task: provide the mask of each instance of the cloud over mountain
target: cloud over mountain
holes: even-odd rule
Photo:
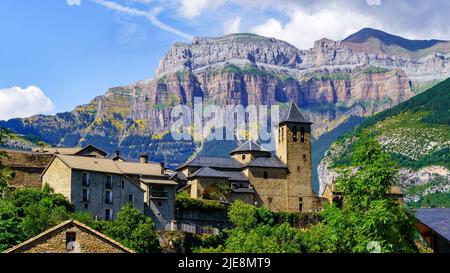
[[[44,93],[39,87],[35,86],[30,86],[26,88],[16,87],[0,89],[0,120],[7,120],[13,118],[19,118],[27,117],[38,114],[48,113],[54,109],[53,103]]]

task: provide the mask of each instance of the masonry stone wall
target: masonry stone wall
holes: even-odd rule
[[[278,168],[260,168],[252,167],[246,169],[245,172],[249,179],[256,192],[255,199],[257,206],[264,206],[271,210],[277,211],[281,211],[286,210],[286,203],[287,187],[286,182],[287,170]],[[264,178],[264,172],[267,172],[267,179]]]
[[[27,253],[66,253],[70,252],[89,253],[124,253],[125,251],[105,239],[86,231],[82,228],[78,228],[77,226],[68,226],[67,228],[59,229],[46,235],[34,242],[19,249],[14,252]],[[66,232],[74,232],[76,235],[76,242],[79,247],[74,251],[67,251]]]
[[[63,194],[67,199],[68,197],[69,202],[72,202],[71,189],[71,169],[64,163],[58,158],[55,158],[52,163],[42,177],[42,185],[48,184],[52,188],[56,191],[55,192]]]
[[[287,179],[287,211],[315,211],[317,204],[317,197],[312,190],[312,175],[311,134],[311,126],[308,124],[282,124],[279,129],[279,138],[277,142],[277,148],[276,155],[288,166],[289,172]],[[304,141],[302,141],[301,133],[304,129]],[[297,130],[297,136],[295,142],[294,133]]]
[[[5,153],[7,157],[0,159],[1,164],[8,167],[11,171],[12,177],[13,177],[11,181],[9,181],[9,186],[16,188],[29,188],[40,189],[42,185],[40,175],[51,160],[54,155],[45,154],[41,154],[32,152],[22,151],[5,150],[1,150],[1,152]]]
[[[156,224],[158,228],[163,228],[170,224],[175,218],[175,205],[176,185],[164,185],[164,191],[167,192],[167,197],[153,197],[148,194],[145,200],[146,204],[144,212],[145,214],[153,219]],[[151,193],[151,186],[145,185],[146,189],[146,193]]]
[[[71,201],[74,205],[76,210],[85,211],[90,212],[96,219],[105,219],[106,209],[112,209],[114,219],[122,206],[129,203],[129,195],[133,194],[133,206],[137,208],[140,212],[144,213],[144,191],[132,184],[131,180],[127,179],[124,175],[82,171],[80,170],[73,170],[71,177]],[[113,199],[111,205],[105,202],[106,190],[112,191]],[[83,186],[83,173],[88,173],[90,180],[89,186]],[[83,199],[83,189],[89,189],[89,201],[84,203]],[[111,175],[112,179],[112,188],[107,190],[106,185],[107,175]]]

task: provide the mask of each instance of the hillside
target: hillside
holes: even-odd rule
[[[326,183],[330,183],[336,174],[333,169],[341,165],[348,165],[350,161],[350,155],[355,144],[362,133],[368,133],[374,135],[383,147],[401,167],[400,176],[401,185],[409,201],[415,201],[423,205],[432,206],[448,206],[448,202],[442,202],[450,190],[450,99],[450,78],[443,82],[403,103],[369,118],[359,126],[333,144],[320,164],[319,169],[319,176],[320,184],[322,191]]]
[[[313,131],[315,139],[334,130],[351,117],[367,117],[392,107],[410,98],[424,89],[450,76],[450,59],[445,42],[440,42],[419,50],[421,55],[407,49],[373,52],[372,44],[367,44],[367,39],[357,38],[365,33],[355,33],[351,41],[335,41],[324,39],[317,41],[310,50],[300,50],[282,40],[243,33],[211,38],[205,37],[196,38],[190,43],[175,43],[161,60],[153,78],[128,85],[108,89],[104,95],[95,98],[85,105],[80,105],[72,111],[49,116],[38,115],[29,118],[0,121],[0,127],[5,127],[24,135],[34,135],[52,145],[72,146],[95,145],[112,154],[117,149],[126,157],[136,157],[142,152],[147,152],[154,161],[166,160],[171,167],[180,164],[199,148],[197,143],[190,141],[173,143],[169,135],[172,106],[181,104],[192,107],[194,97],[202,97],[205,103],[253,105],[284,105],[292,100],[301,107],[306,118],[314,122]],[[386,39],[376,42],[384,48],[391,48]]]

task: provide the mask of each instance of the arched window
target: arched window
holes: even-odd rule
[[[305,142],[305,130],[303,126],[301,129],[301,141],[302,143]]]
[[[245,160],[246,156],[244,155],[242,155],[242,160]]]
[[[294,127],[293,130],[293,142],[297,142],[298,140],[298,135],[297,137],[298,132],[297,127]]]
[[[268,179],[268,172],[266,171],[264,171],[263,175],[264,179]]]

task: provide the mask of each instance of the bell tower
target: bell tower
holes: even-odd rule
[[[297,106],[291,102],[285,118],[279,123],[278,130],[278,136],[276,148],[276,155],[281,161],[287,165],[288,169],[288,174],[286,180],[286,185],[285,198],[287,211],[314,211],[317,203],[317,197],[312,190],[312,167],[311,144],[311,128],[312,122],[307,121],[300,112]]]

